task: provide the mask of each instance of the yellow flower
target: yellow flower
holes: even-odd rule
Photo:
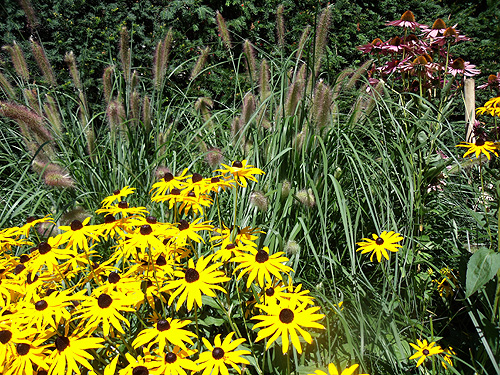
[[[78,220],[73,220],[69,226],[60,226],[59,229],[66,232],[56,236],[56,238],[60,245],[67,243],[66,249],[72,247],[75,252],[78,248],[83,249],[87,252],[89,250],[88,237],[96,241],[99,241],[99,239],[96,228],[100,226],[87,225],[92,218],[88,217],[82,222]]]
[[[271,285],[272,282],[271,275],[275,275],[273,276],[282,281],[282,276],[280,272],[286,273],[287,274],[293,270],[292,268],[281,263],[287,262],[289,259],[283,256],[282,257],[283,252],[279,252],[270,256],[268,247],[263,247],[263,249],[258,250],[248,246],[249,253],[233,258],[233,261],[240,264],[234,269],[234,273],[241,269],[241,272],[239,273],[238,280],[242,278],[243,275],[247,273],[249,274],[246,286],[249,288],[252,282],[257,278],[258,285],[262,288],[264,287],[266,282]]]
[[[409,358],[409,360],[419,358],[416,367],[418,367],[423,363],[426,358],[436,354],[442,353],[443,349],[439,346],[434,346],[436,342],[428,343],[425,339],[421,341],[417,339],[417,344],[409,343],[413,348],[418,351]]]
[[[246,340],[243,338],[237,339],[231,342],[231,340],[235,333],[231,332],[221,343],[220,334],[218,334],[215,338],[213,347],[207,339],[203,338],[202,339],[205,345],[209,350],[200,354],[199,358],[196,362],[199,366],[199,371],[203,370],[203,375],[219,375],[217,374],[227,375],[228,373],[227,365],[229,365],[241,375],[241,370],[237,364],[251,364],[248,360],[240,356],[250,354],[250,351],[246,350],[233,350],[235,349]]]
[[[216,270],[223,264],[219,262],[209,265],[212,259],[212,255],[205,257],[201,256],[198,260],[195,267],[193,259],[189,259],[187,269],[173,272],[179,279],[173,281],[167,282],[167,284],[161,291],[176,289],[170,297],[168,304],[171,305],[175,298],[180,295],[176,309],[177,311],[186,300],[187,302],[187,308],[190,312],[195,301],[199,308],[202,306],[202,293],[211,297],[216,297],[214,289],[219,290],[226,293],[225,289],[219,285],[214,285],[218,283],[223,283],[231,279],[225,276],[223,271]]]
[[[475,153],[475,158],[479,158],[481,153],[485,155],[489,161],[490,159],[490,152],[498,156],[497,151],[496,153],[497,146],[494,142],[486,141],[482,138],[478,138],[475,143],[463,142],[455,147],[463,147],[468,148],[467,152],[463,156],[464,158],[469,155]]]
[[[242,161],[236,161],[232,163],[232,167],[224,164],[220,164],[227,169],[223,169],[217,170],[225,174],[232,174],[235,181],[239,186],[243,187],[247,187],[247,179],[253,181],[258,182],[254,175],[259,174],[265,174],[263,171],[251,165],[247,164],[247,159]]]
[[[182,328],[192,322],[189,320],[184,320],[182,321],[178,319],[167,318],[166,320],[162,319],[157,321],[154,328],[147,328],[141,331],[136,339],[132,343],[133,347],[135,348],[149,343],[148,347],[150,347],[157,342],[159,352],[163,353],[167,342],[169,342],[176,346],[180,347],[184,350],[187,350],[186,346],[184,342],[194,345],[190,337],[196,337],[195,334]]]
[[[117,190],[114,191],[113,194],[105,198],[101,203],[102,207],[109,207],[112,203],[116,201],[120,201],[123,198],[133,193],[136,189],[134,188],[130,188],[129,186],[125,186],[124,188]]]
[[[80,337],[77,335],[73,335],[69,336],[58,336],[55,340],[55,349],[49,357],[49,361],[51,364],[49,371],[52,375],[65,375],[74,373],[80,373],[78,364],[79,364],[92,371],[92,365],[87,361],[95,358],[87,352],[90,349],[95,349],[104,347],[100,344],[105,340],[103,338],[93,337]]]
[[[187,349],[183,350],[179,347],[175,346],[173,350],[164,354],[163,359],[160,363],[160,365],[155,371],[155,373],[165,375],[187,375],[185,370],[196,371],[198,370],[198,366],[191,360],[186,357],[193,354],[197,351]]]
[[[359,366],[359,364],[355,364],[346,369],[341,372],[340,371],[332,362],[328,366],[328,374],[325,372],[321,370],[317,370],[313,373],[308,375],[352,375]],[[358,374],[361,375],[369,375],[367,374]]]
[[[296,304],[292,301],[283,301],[279,304],[265,305],[259,304],[256,306],[268,314],[266,315],[259,315],[252,318],[261,321],[254,325],[253,329],[262,328],[258,333],[256,341],[270,337],[267,343],[266,350],[281,334],[282,342],[282,350],[283,354],[287,353],[289,346],[289,335],[293,345],[300,355],[302,350],[297,332],[302,336],[307,343],[312,344],[312,336],[305,330],[301,327],[324,329],[325,327],[316,321],[323,318],[325,314],[319,314],[315,313],[321,308],[319,306],[307,308],[307,303]]]
[[[453,355],[457,354],[454,352],[452,347],[448,347],[450,348],[444,349],[443,354],[443,358],[441,359],[441,363],[444,369],[448,369],[447,368],[448,365],[453,367],[452,355]]]
[[[494,116],[500,116],[500,97],[496,97],[491,99],[487,101],[483,107],[479,107],[476,111],[477,114],[482,114],[486,113],[491,115]]]
[[[393,252],[397,252],[402,245],[397,244],[397,242],[402,241],[403,237],[399,233],[395,233],[394,231],[387,232],[383,231],[379,237],[376,233],[372,235],[373,239],[365,238],[361,240],[365,242],[360,242],[356,243],[361,247],[356,250],[361,252],[363,254],[371,252],[370,261],[372,261],[375,254],[377,257],[377,261],[381,263],[382,256],[388,260],[389,258],[387,251]]]

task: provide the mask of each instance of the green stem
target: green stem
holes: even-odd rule
[[[489,224],[488,214],[486,208],[486,195],[484,189],[484,183],[482,169],[482,154],[480,154],[479,157],[479,169],[481,185],[481,196],[484,209],[486,224],[486,226],[489,238],[490,244],[489,248],[491,248],[493,244],[491,230]]]

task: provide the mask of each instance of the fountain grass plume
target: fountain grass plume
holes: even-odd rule
[[[253,47],[249,40],[245,40],[243,45],[243,49],[247,65],[247,69],[248,73],[250,76],[252,81],[256,80],[256,75],[257,65],[255,57],[255,52]]]
[[[45,98],[45,102],[43,106],[44,112],[47,119],[50,124],[55,131],[57,135],[61,136],[64,130],[60,113],[58,106],[52,95],[46,94]]]
[[[156,48],[153,60],[153,82],[156,89],[160,88],[164,81],[165,76],[167,69],[170,51],[173,39],[173,33],[171,27],[163,40],[164,41],[159,42]]]
[[[30,74],[28,68],[23,52],[19,45],[15,41],[11,47],[7,45],[2,48],[7,51],[8,51],[11,57],[12,62],[17,75],[27,82],[28,82],[30,78]]]
[[[285,30],[283,12],[284,14],[284,8],[283,4],[281,4],[277,7],[276,18],[276,26],[278,43],[281,48],[283,48],[285,44]]]
[[[210,49],[211,48],[207,47],[202,49],[199,57],[198,58],[196,63],[191,72],[190,79],[191,80],[195,79],[202,70],[204,67],[206,63]]]
[[[104,96],[105,102],[109,104],[111,98],[113,85],[112,78],[114,74],[114,69],[116,68],[112,65],[105,68],[103,74],[103,86]]]
[[[8,99],[12,99],[16,97],[16,93],[13,87],[7,78],[1,73],[0,74],[0,86],[8,98]]]
[[[298,43],[298,45],[296,53],[296,60],[299,61],[301,60],[305,45],[309,37],[310,29],[311,31],[311,26],[309,25],[308,24],[302,33]]]
[[[331,11],[329,6],[322,11],[320,17],[316,31],[315,45],[314,60],[314,72],[316,76],[319,74],[319,70],[321,65],[321,60],[324,54],[326,46],[328,39],[328,33],[330,25],[331,17]]]
[[[82,84],[81,81],[80,76],[76,62],[75,54],[71,51],[65,54],[64,61],[65,61],[67,65],[74,84],[77,89],[82,90],[83,90]]]
[[[51,65],[47,57],[44,49],[41,44],[37,42],[32,38],[30,38],[30,42],[33,54],[37,63],[39,67],[42,72],[43,76],[48,83],[53,86],[57,86],[55,75]]]
[[[219,11],[217,11],[216,14],[216,21],[218,26],[219,34],[219,35],[222,39],[224,44],[230,51],[232,47],[230,35],[225,21],[223,17]]]
[[[129,34],[127,29],[124,25],[120,31],[120,36],[119,55],[121,62],[125,80],[128,84],[130,82],[131,72],[131,55],[129,46],[130,42]]]

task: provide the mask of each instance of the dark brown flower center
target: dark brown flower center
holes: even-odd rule
[[[150,224],[156,224],[157,222],[157,218],[153,216],[148,216],[147,218],[146,216],[146,221]]]
[[[497,80],[497,76],[493,74],[492,74],[488,76],[488,82],[491,83],[495,83]]]
[[[35,308],[37,311],[41,311],[45,310],[48,306],[48,304],[45,300],[41,300],[35,303]]]
[[[164,174],[164,178],[165,182],[168,182],[174,179],[174,177],[172,173],[168,172]]]
[[[68,338],[64,336],[60,336],[56,338],[55,343],[56,349],[61,352],[65,350],[70,344],[70,342]]]
[[[156,261],[156,265],[161,267],[162,266],[166,265],[167,264],[166,259],[163,255],[159,255]]]
[[[26,223],[30,223],[38,219],[37,218],[36,216],[30,216],[26,218]]]
[[[379,38],[375,38],[371,43],[371,45],[379,45],[383,44],[382,40]]]
[[[402,21],[415,22],[415,18],[413,14],[410,10],[407,10],[401,17],[401,19]]]
[[[104,223],[109,224],[109,223],[113,223],[116,219],[115,218],[112,214],[107,214],[104,219]]]
[[[116,195],[120,194],[121,190],[119,189],[116,190],[112,193],[115,195]]]
[[[451,66],[454,69],[460,70],[464,70],[465,68],[465,63],[463,59],[462,58],[458,58],[454,60]]]
[[[270,297],[274,295],[275,293],[275,292],[274,288],[267,288],[265,292],[266,296]]]
[[[236,246],[235,244],[228,244],[226,247],[227,250],[231,250],[237,247]]]
[[[120,278],[119,274],[115,272],[111,272],[108,277],[108,281],[111,283],[115,284],[119,282],[121,278]]]
[[[0,343],[4,344],[8,343],[11,340],[12,336],[12,332],[11,332],[8,330],[4,330],[0,331]]]
[[[485,142],[486,141],[482,138],[478,138],[475,143],[475,145],[480,147],[483,146],[484,146]]]
[[[425,349],[421,352],[426,356],[428,356],[430,352],[429,351],[428,349]]]
[[[51,245],[50,245],[46,242],[41,242],[38,247],[39,251],[39,253],[43,255],[44,254],[48,253],[51,249]]]
[[[269,255],[266,251],[261,249],[260,251],[259,249],[255,257],[256,262],[260,263],[264,263],[269,260]]]
[[[379,237],[375,240],[375,243],[380,246],[384,244],[384,242],[383,238]]]
[[[241,161],[235,161],[232,163],[232,167],[238,168],[242,168],[243,166]]]
[[[19,260],[21,263],[25,263],[30,260],[30,257],[28,255],[24,254],[22,255],[21,255]]]
[[[140,234],[143,235],[148,235],[152,233],[152,229],[150,225],[149,224],[145,224],[140,227]]]
[[[148,369],[144,366],[138,366],[134,368],[132,372],[132,375],[149,375],[149,373]]]
[[[20,343],[16,345],[16,350],[18,354],[22,356],[27,355],[30,350],[30,345],[25,343]]]
[[[423,56],[418,56],[415,60],[414,58],[413,64],[416,65],[426,65],[427,63],[427,59]]]
[[[178,229],[182,231],[183,230],[185,230],[189,228],[189,223],[185,220],[181,219],[183,220],[180,220],[179,224]]]
[[[398,36],[396,36],[392,38],[389,43],[394,46],[399,46],[401,43],[401,38]]]
[[[102,293],[98,298],[98,306],[101,308],[108,308],[111,304],[113,300],[112,299],[108,294]]]
[[[217,360],[218,360],[223,358],[225,353],[223,349],[219,347],[215,347],[212,352],[212,357]]]
[[[14,268],[13,273],[16,275],[20,273],[24,270],[26,269],[26,265],[25,267],[23,264],[19,264]]]
[[[173,195],[180,195],[181,191],[179,190],[181,189],[175,188],[171,190],[170,194]]]
[[[449,27],[447,28],[446,28],[443,34],[446,37],[452,37],[456,36],[456,30],[454,28],[450,27]]]
[[[279,318],[281,322],[287,324],[291,323],[294,319],[294,314],[292,310],[287,308],[283,309],[282,309],[279,315]]]
[[[211,178],[211,183],[216,183],[220,182],[220,178],[216,177],[212,177],[214,178]]]
[[[203,178],[200,174],[196,173],[193,173],[192,178],[192,182],[195,183],[196,183],[202,180]]]
[[[170,329],[171,327],[168,321],[166,320],[159,320],[157,323],[157,330],[161,332],[165,331]]]
[[[170,364],[174,363],[176,361],[177,357],[175,353],[171,352],[168,352],[165,357],[165,361]]]
[[[48,375],[48,372],[45,370],[38,370],[36,375]]]
[[[187,196],[192,197],[196,197],[195,193],[192,191],[190,191]]]
[[[191,283],[195,282],[195,281],[199,280],[200,276],[197,270],[192,268],[188,268],[185,272],[185,278],[186,282]]]
[[[83,227],[83,225],[81,221],[77,220],[73,220],[70,225],[70,227],[72,231],[76,231],[82,229]]]
[[[38,275],[35,275],[34,279],[33,277],[32,279],[31,274],[28,274],[27,279],[27,283],[31,285],[33,283],[37,281],[39,277]]]
[[[125,209],[129,207],[127,202],[125,201],[120,201],[118,204],[118,208],[123,209]]]

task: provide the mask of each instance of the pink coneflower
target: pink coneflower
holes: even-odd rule
[[[484,89],[490,87],[490,88],[494,88],[498,90],[500,90],[500,73],[499,71],[496,75],[492,74],[488,76],[488,79],[486,83],[477,87],[479,89]]]
[[[414,34],[410,34],[405,38],[401,42],[401,48],[405,49],[406,51],[415,55],[423,55],[428,53],[430,49],[429,45],[425,42],[417,38]]]
[[[399,36],[395,36],[381,46],[381,50],[396,53],[401,52],[404,50],[401,39]]]
[[[438,36],[432,41],[431,45],[437,45],[442,46],[449,42],[449,43],[454,44],[461,41],[469,41],[472,39],[468,37],[459,33],[459,31],[454,28],[450,27],[447,27],[444,32],[442,36]]]
[[[407,57],[409,58],[406,58],[402,61],[395,59],[392,60],[387,63],[383,66],[376,69],[379,70],[382,75],[389,75],[397,71],[401,70],[401,67],[408,63],[411,57]]]
[[[386,25],[402,27],[406,28],[410,28],[411,30],[415,30],[416,28],[420,28],[424,26],[426,26],[415,22],[415,18],[413,14],[410,10],[408,10],[402,15],[400,20],[388,22]]]
[[[447,28],[447,27],[444,21],[440,18],[439,18],[434,21],[434,22],[431,28],[426,27],[428,26],[422,27],[422,29],[424,38],[435,38],[439,36],[442,36]],[[456,23],[452,28],[455,29],[457,25]]]
[[[407,62],[400,66],[401,71],[408,72],[412,75],[416,76],[432,78],[433,71],[435,70],[433,64],[428,61],[425,56],[420,55],[411,62]]]
[[[448,68],[448,73],[453,75],[454,77],[458,74],[463,74],[463,75],[468,77],[472,77],[480,73],[480,69],[476,69],[476,66],[467,61],[465,61],[460,58],[458,58],[454,60],[453,61]]]
[[[358,46],[356,48],[364,53],[377,53],[382,51],[382,47],[384,46],[384,42],[381,39],[377,38],[370,43],[364,45]]]

